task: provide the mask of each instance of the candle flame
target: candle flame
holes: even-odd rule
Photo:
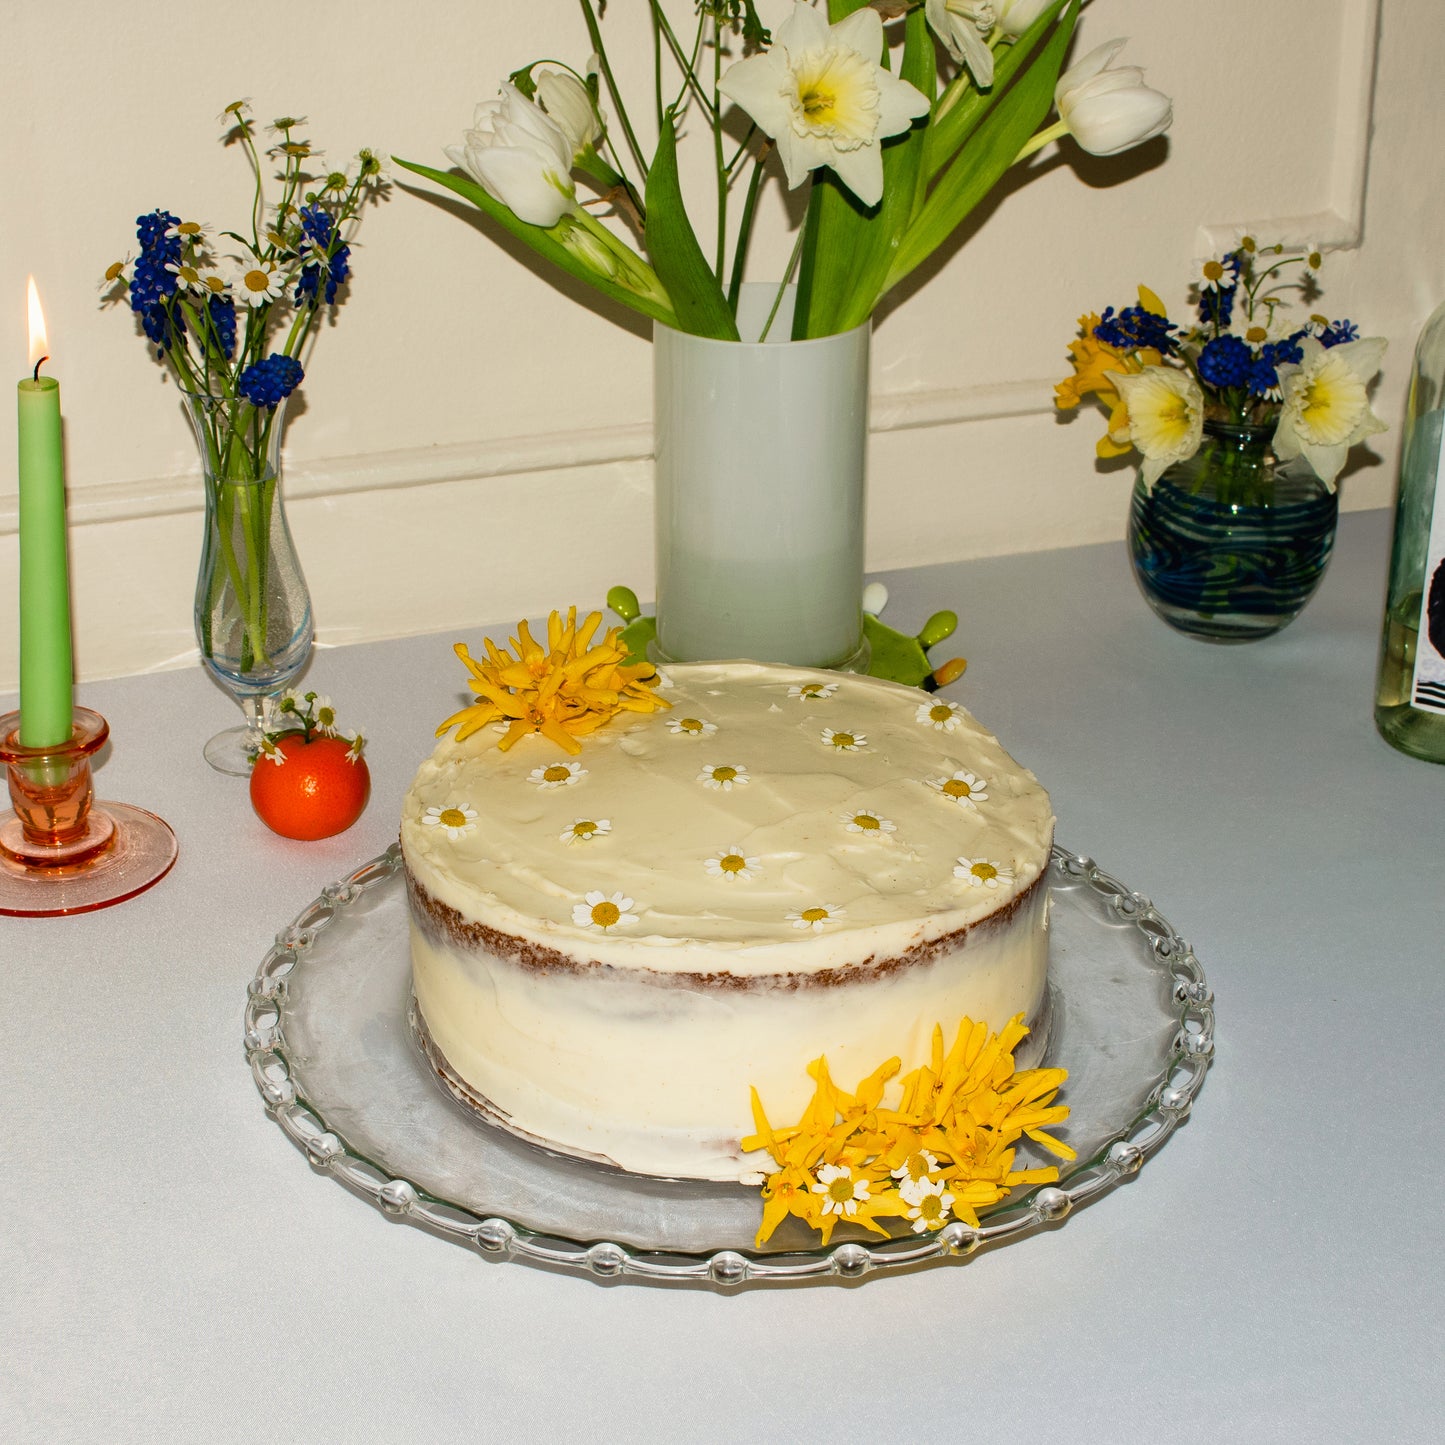
[[[29,365],[33,370],[42,359],[48,356],[48,342],[45,322],[34,277],[29,276],[27,293],[29,326]]]

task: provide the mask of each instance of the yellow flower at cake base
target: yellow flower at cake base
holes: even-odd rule
[[[525,621],[520,622],[509,653],[486,638],[487,659],[474,659],[463,642],[454,648],[471,673],[470,688],[481,700],[449,717],[436,729],[439,736],[455,725],[459,742],[492,722],[506,724],[498,747],[504,751],[529,734],[540,733],[573,756],[582,750],[578,739],[588,735],[622,711],[647,713],[671,706],[651,690],[659,683],[656,669],[649,663],[626,663],[627,650],[620,641],[620,628],[609,629],[595,646],[591,642],[602,619],[600,611],[589,614],[579,627],[574,606],[564,622],[555,610],[548,620],[546,648],[533,638]]]
[[[1029,1031],[1018,1015],[998,1033],[965,1018],[947,1051],[941,1027],[934,1028],[928,1062],[894,1083],[901,1060],[887,1059],[850,1094],[834,1083],[824,1057],[808,1066],[815,1090],[797,1125],[780,1129],[771,1123],[755,1088],[751,1094],[755,1132],[740,1142],[744,1153],[766,1152],[775,1166],[762,1178],[763,1217],[755,1243],[761,1247],[787,1217],[796,1217],[820,1233],[826,1245],[838,1223],[858,1225],[890,1238],[887,1220],[901,1220],[915,1233],[940,1230],[951,1216],[978,1228],[978,1211],[999,1203],[1016,1187],[1053,1182],[1059,1177],[1056,1165],[1015,1170],[1016,1145],[1023,1136],[1059,1157],[1072,1160],[1075,1151],[1046,1131],[1068,1117],[1068,1107],[1054,1101],[1067,1076],[1063,1069],[1014,1070],[1013,1052]]]

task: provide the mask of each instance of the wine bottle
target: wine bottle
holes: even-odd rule
[[[1438,485],[1445,453],[1445,307],[1443,303],[1427,322],[1417,345],[1410,385],[1375,708],[1376,727],[1387,742],[1413,756],[1445,764],[1445,487]]]

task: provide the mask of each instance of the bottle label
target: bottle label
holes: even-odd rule
[[[1445,715],[1445,432],[1442,432],[1441,447],[1436,474],[1437,479],[1428,538],[1411,698],[1412,704],[1419,709]]]

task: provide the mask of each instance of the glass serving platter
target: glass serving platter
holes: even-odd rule
[[[787,1219],[762,1249],[752,1245],[762,1215],[758,1190],[742,1186],[652,1179],[553,1154],[488,1124],[442,1089],[409,1025],[410,971],[407,910],[399,845],[328,887],[276,938],[250,986],[245,1018],[246,1055],[266,1108],[314,1166],[387,1213],[490,1256],[613,1278],[737,1287],[773,1281],[839,1281],[967,1257],[983,1246],[1015,1240],[1062,1218],[1134,1173],[1188,1115],[1213,1055],[1214,1001],[1192,949],[1150,903],[1084,858],[1055,847],[1052,863],[1051,1023],[1044,1063],[1070,1071],[1060,1099],[1072,1108],[1068,1123],[1054,1130],[1078,1151],[1056,1184],[1020,1191],[983,1216],[977,1229],[957,1220],[932,1233],[884,1239],[848,1225],[824,1248],[800,1221]],[[1039,1153],[1029,1164],[1057,1162]]]

